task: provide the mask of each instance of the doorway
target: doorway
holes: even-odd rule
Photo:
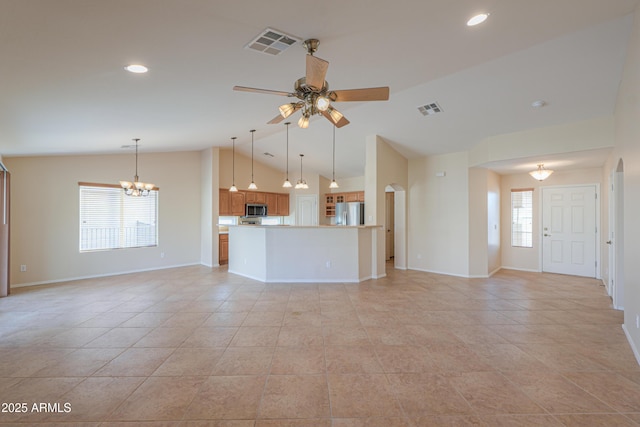
[[[542,271],[547,272],[588,277],[597,277],[597,185],[584,185],[571,187],[546,187],[542,189],[542,261]]]
[[[394,191],[386,191],[385,194],[385,259],[387,262],[391,261],[394,257],[394,249],[395,245],[394,242],[394,215],[395,211],[394,204]]]
[[[313,226],[318,225],[318,199],[317,195],[300,195],[296,197],[296,225],[301,226]]]
[[[393,183],[385,186],[385,252],[387,261],[392,261],[394,268],[405,270],[407,269],[406,215],[406,191],[401,185]]]

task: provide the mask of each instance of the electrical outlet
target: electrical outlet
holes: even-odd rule
[[[640,328],[640,314],[637,314],[636,317],[636,327],[639,328]]]
[[[27,270],[27,266],[25,265],[20,265],[20,271],[22,272],[26,272]]]
[[[164,258],[165,257],[165,253],[163,252],[161,252],[160,255],[161,258]]]
[[[331,261],[326,261],[326,267],[327,269],[331,268]]]

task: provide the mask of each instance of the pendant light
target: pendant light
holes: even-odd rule
[[[232,137],[232,166],[232,185],[229,189],[230,192],[237,192],[238,190],[236,186],[235,185],[235,141],[238,137]]]
[[[300,178],[297,182],[295,186],[295,189],[308,189],[309,187],[305,180],[302,177],[302,160],[304,156],[304,154],[299,154],[300,158]]]
[[[289,188],[293,187],[289,179],[288,172],[289,172],[288,167],[288,159],[289,137],[289,128],[290,122],[285,122],[287,123],[284,123],[286,127],[286,178],[282,186],[284,188]]]
[[[336,127],[337,126],[333,125],[333,162],[332,181],[330,184],[329,188],[331,189],[335,189],[339,188],[339,186],[335,179],[335,131]]]
[[[127,181],[121,181],[119,182],[124,191],[124,193],[128,196],[138,197],[143,196],[147,196],[151,193],[149,192],[154,188],[154,184],[146,183],[139,181],[138,170],[138,147],[139,137],[132,140],[135,141],[135,174],[133,182]]]
[[[250,130],[251,134],[252,145],[251,148],[251,182],[249,186],[248,187],[249,190],[257,190],[258,188],[254,181],[254,136],[255,128],[254,130]]]
[[[529,173],[533,178],[537,180],[542,181],[548,178],[553,172],[553,170],[546,169],[544,168],[544,164],[538,164],[538,169],[530,172]]]

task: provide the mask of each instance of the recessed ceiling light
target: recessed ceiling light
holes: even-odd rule
[[[125,67],[126,70],[133,73],[144,73],[148,72],[148,68],[142,65],[138,64],[132,64]]]
[[[488,18],[489,14],[490,13],[482,13],[474,16],[467,21],[466,25],[469,26],[474,26],[482,23]]]

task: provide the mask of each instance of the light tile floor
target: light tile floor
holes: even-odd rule
[[[410,271],[388,270],[388,277],[359,284],[264,284],[229,274],[224,268],[188,267],[13,290],[13,295],[0,300],[0,424],[42,424],[66,426],[213,426],[370,427],[465,425],[492,426],[631,426],[640,424],[640,368],[621,329],[623,313],[613,309],[600,281],[559,275],[503,271],[488,279],[467,279]]]

